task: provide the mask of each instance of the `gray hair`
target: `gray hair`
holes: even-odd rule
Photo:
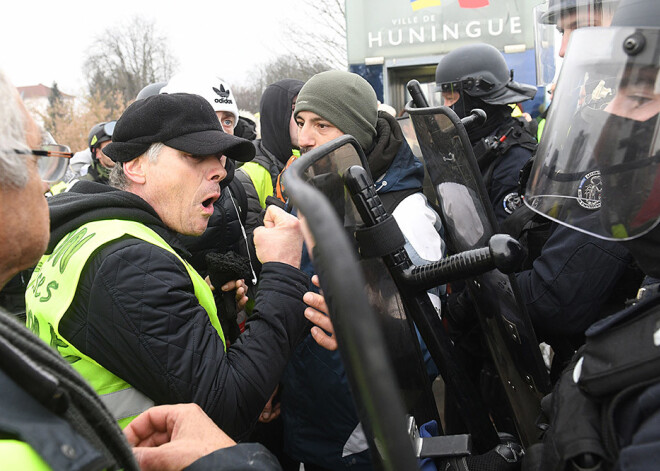
[[[9,81],[5,74],[0,70],[0,118],[0,188],[21,188],[25,186],[28,180],[27,155],[16,154],[16,150],[28,150],[25,132],[25,117],[17,100],[16,89]]]
[[[129,182],[124,172],[123,166],[123,162],[117,162],[115,166],[112,169],[109,176],[109,182],[111,186],[121,190],[126,190],[129,186]],[[146,155],[150,162],[154,163],[157,162],[159,156],[162,150],[166,145],[162,143],[153,143],[143,155]]]

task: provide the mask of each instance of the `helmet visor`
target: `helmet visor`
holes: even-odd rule
[[[584,27],[603,26],[608,26],[620,0],[549,0],[543,10],[539,10],[538,22],[551,25],[556,25],[560,32],[571,31]]]
[[[103,130],[107,136],[112,137],[115,128],[116,122],[117,121],[111,121],[106,123],[105,123],[103,127]]]
[[[629,28],[590,28],[576,32],[559,79],[545,129],[527,187],[525,202],[530,208],[557,222],[601,238],[612,240],[626,240],[641,236],[656,226],[660,218],[660,143],[658,139],[660,104],[660,31]]]

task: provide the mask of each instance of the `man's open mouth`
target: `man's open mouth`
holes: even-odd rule
[[[208,198],[202,202],[202,205],[207,209],[211,207],[216,199],[215,197],[210,197]]]
[[[213,213],[213,206],[216,201],[220,198],[220,193],[218,192],[219,193],[214,193],[210,194],[207,198],[202,201],[201,204],[203,207],[205,212]]]

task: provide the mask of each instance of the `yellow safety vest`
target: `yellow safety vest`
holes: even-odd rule
[[[51,254],[41,257],[26,290],[27,327],[58,351],[91,385],[116,419],[122,428],[143,411],[154,405],[152,400],[130,385],[81,352],[59,334],[59,322],[69,308],[76,292],[81,274],[89,259],[99,248],[126,235],[146,241],[176,255],[185,267],[192,281],[195,295],[208,314],[211,323],[225,344],[223,332],[218,319],[216,307],[210,287],[191,265],[184,260],[155,232],[141,223],[123,220],[103,220],[88,223],[69,233],[56,245]]]
[[[280,180],[281,172],[277,177],[276,181],[277,189],[273,185],[273,178],[269,171],[262,165],[256,162],[247,162],[240,167],[251,179],[259,198],[259,201],[262,208],[266,209],[266,198],[269,196],[276,196],[284,201],[280,184]],[[300,151],[296,149],[292,149],[292,155],[282,172],[300,155]]]
[[[7,439],[9,440],[0,440],[0,464],[4,469],[11,470],[49,471],[52,468],[34,451],[29,444],[15,440]]]
[[[265,201],[268,196],[272,196],[274,192],[272,177],[269,171],[264,167],[262,165],[255,162],[247,162],[240,167],[240,170],[244,171],[251,179],[259,198],[260,206],[265,209],[266,205]]]

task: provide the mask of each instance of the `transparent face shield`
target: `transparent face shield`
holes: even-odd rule
[[[660,144],[658,140],[660,104],[660,30],[625,28],[592,28],[576,31],[560,77],[544,134],[527,187],[525,202],[530,208],[560,223],[598,237],[611,240],[626,240],[641,236],[655,227],[660,219]]]
[[[343,177],[346,170],[353,166],[360,166],[366,169],[368,168],[365,158],[359,154],[357,149],[351,143],[334,146],[332,142],[323,146],[323,152],[317,152],[311,151],[300,157],[301,163],[305,168],[301,179],[319,191],[327,198],[345,228],[350,232],[363,225],[362,220],[353,202],[344,185]],[[303,214],[299,214],[306,236],[306,242],[311,250],[315,244],[311,236],[311,231],[305,227],[306,221]]]

